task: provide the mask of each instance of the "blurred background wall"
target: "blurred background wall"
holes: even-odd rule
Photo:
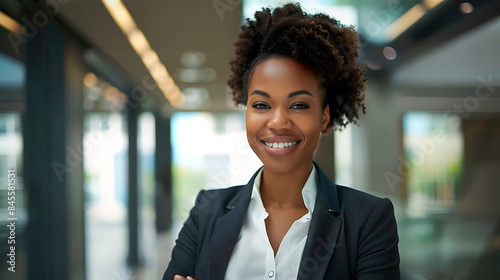
[[[244,108],[234,107],[228,93],[229,62],[241,23],[263,7],[282,5],[285,1],[229,0],[0,0],[0,279],[160,279],[169,261],[171,248],[199,190],[244,184],[261,164],[246,143]],[[500,145],[500,2],[492,0],[317,0],[300,2],[307,11],[327,13],[359,31],[360,62],[367,62],[369,80],[366,95],[367,114],[355,125],[322,138],[315,159],[335,182],[391,199],[394,203],[399,229],[402,279],[500,279]]]

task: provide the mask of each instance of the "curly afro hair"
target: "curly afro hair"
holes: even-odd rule
[[[320,78],[320,84],[326,91],[324,106],[330,106],[330,121],[327,128],[335,127],[340,129],[351,123],[356,123],[359,117],[359,110],[365,113],[364,96],[361,92],[365,90],[365,64],[357,65],[359,44],[356,31],[352,27],[343,25],[336,20],[324,14],[318,14],[310,15],[304,12],[298,4],[288,4],[273,10],[265,8],[255,13],[255,20],[247,19],[247,24],[241,26],[241,32],[238,39],[234,44],[236,49],[235,55],[230,62],[231,74],[228,83],[233,95],[233,99],[237,105],[246,105],[248,96],[247,86],[253,70],[259,63],[273,56],[289,57],[311,68]]]

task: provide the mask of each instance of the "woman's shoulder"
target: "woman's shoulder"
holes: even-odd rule
[[[393,231],[396,227],[393,203],[387,198],[383,198],[363,191],[348,187],[336,185],[339,202],[340,212],[337,217],[345,221],[346,228],[351,232],[356,232],[360,234],[364,232],[365,233],[375,228],[380,227],[386,228],[388,232]]]
[[[208,205],[212,208],[218,206],[225,206],[236,196],[244,189],[245,185],[240,185],[234,186],[224,188],[208,189],[204,189],[200,191],[196,199],[195,208],[203,208],[203,206]]]
[[[371,211],[375,208],[381,207],[390,210],[393,208],[392,202],[387,198],[385,198],[359,190],[349,187],[340,185],[336,185],[336,186],[340,207],[347,210],[350,209],[357,211],[365,210],[367,211]]]
[[[205,189],[200,192],[204,196],[209,198],[213,197],[214,198],[218,198],[223,199],[227,197],[227,198],[231,198],[232,197],[241,191],[242,191],[245,186],[246,185],[239,185],[235,186],[232,186],[223,188],[209,189]]]

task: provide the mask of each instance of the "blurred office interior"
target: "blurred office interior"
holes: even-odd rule
[[[219,0],[0,0],[0,279],[24,280],[85,279],[89,280],[160,279],[169,261],[171,248],[199,190],[245,183],[261,164],[246,142],[244,109],[233,106],[226,85],[234,41],[244,20],[262,7],[284,4],[289,1]],[[357,29],[360,40],[360,62],[367,62],[369,80],[366,95],[367,113],[358,124],[322,137],[315,159],[335,182],[391,199],[395,205],[400,241],[402,279],[462,280],[500,279],[500,2],[495,0],[317,0],[299,2],[310,12],[324,12]],[[15,272],[9,271],[10,235],[9,218],[15,218]],[[15,205],[9,200],[8,174],[15,174]]]

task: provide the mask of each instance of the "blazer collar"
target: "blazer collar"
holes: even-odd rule
[[[226,213],[216,220],[214,237],[209,256],[209,262],[207,268],[207,275],[206,279],[223,279],[233,250],[245,219],[252,191],[255,178],[257,176],[259,169],[252,177],[248,183],[234,196],[226,206],[228,211]]]
[[[341,224],[341,220],[336,217],[340,210],[337,193],[335,185],[319,167],[315,162],[316,171],[317,171],[316,177],[318,190],[317,198],[309,229],[308,236],[299,268],[298,279],[323,279],[329,261],[335,249],[335,245],[340,231]],[[227,205],[228,212],[223,215],[216,221],[214,238],[212,243],[207,271],[207,279],[223,279],[233,250],[245,219],[252,191],[255,178],[259,170],[252,177],[249,181],[230,201]]]
[[[318,193],[316,203],[308,233],[308,235],[301,260],[297,279],[323,279],[330,260],[335,250],[342,223],[337,216],[340,212],[340,207],[338,199],[337,190],[335,185],[319,167],[315,163],[317,170],[317,175]]]
[[[322,201],[328,208],[333,213],[340,213],[340,206],[338,198],[336,185],[329,178],[321,169],[315,162],[312,163],[315,165],[317,172],[316,177],[318,189],[317,201],[318,200]]]
[[[227,209],[231,210],[236,208],[237,207],[241,207],[245,208],[245,211],[247,209],[250,201],[252,191],[255,179],[262,168],[262,167],[255,172],[247,184],[243,186],[243,187],[242,191],[238,192],[229,202],[226,206]]]

